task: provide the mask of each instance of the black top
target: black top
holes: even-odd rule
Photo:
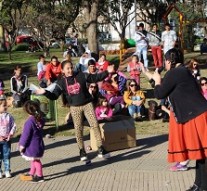
[[[18,91],[18,86],[16,76],[13,76],[11,79],[11,92],[14,93],[24,93],[28,88],[27,89],[28,84],[27,77],[26,75],[21,75],[18,80],[21,81],[20,88]]]
[[[63,77],[57,81],[57,84],[53,92],[46,91],[45,96],[52,100],[56,100],[59,96],[61,93],[65,94],[67,101],[70,106],[79,106],[84,105],[90,102],[92,102],[93,99],[91,95],[88,90],[86,83],[96,83],[96,82],[104,80],[108,75],[108,71],[105,71],[101,73],[93,74],[83,73],[80,71],[75,73],[73,74],[75,75],[65,78],[67,77]],[[66,79],[69,86],[75,84],[75,81],[80,84],[80,90],[78,94],[69,94],[67,88]]]
[[[172,69],[166,73],[163,80],[161,85],[157,85],[154,90],[155,96],[158,99],[162,99],[167,97],[168,96],[176,118],[178,123],[184,123],[192,119],[206,111],[207,111],[207,102],[203,95],[201,93],[198,85],[196,81],[193,77],[189,70],[184,67],[184,66],[181,65],[176,68]]]

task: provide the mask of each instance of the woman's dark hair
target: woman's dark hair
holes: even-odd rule
[[[132,82],[136,84],[136,90],[140,90],[140,86],[138,85],[135,79],[129,79],[127,82],[127,90],[130,91],[130,85]]]
[[[189,68],[191,71],[194,67],[193,66],[195,62],[198,63],[197,59],[193,58],[190,60],[185,64],[187,68]],[[199,66],[195,67],[198,68],[198,67]]]
[[[156,26],[157,27],[159,26],[155,23],[154,24],[153,22],[152,27]]]
[[[15,70],[21,69],[22,71],[22,69],[21,65],[17,65],[14,67],[14,72],[13,73],[15,76]]]
[[[42,117],[42,113],[40,109],[40,104],[38,102],[30,100],[29,100],[27,101],[26,101],[23,107],[24,110],[30,115],[34,116],[37,122],[40,122],[41,118],[42,119],[41,115]]]
[[[167,26],[171,28],[171,27],[170,23],[165,23],[164,27],[165,26],[166,27]]]
[[[101,55],[100,53],[100,57],[104,56],[106,60],[106,54],[102,53]]]
[[[98,84],[96,83],[91,83],[87,84],[87,86],[88,90],[92,84],[95,84],[95,88],[97,92],[99,91]]]
[[[43,58],[45,58],[45,56],[44,55],[40,55],[39,58],[39,60]]]
[[[66,60],[62,62],[61,65],[61,69],[63,69],[66,64],[70,64],[73,68],[73,65],[71,61],[67,60]]]
[[[91,58],[88,62],[88,66],[92,65],[96,65],[96,61],[92,59]]]
[[[136,57],[136,58],[139,62],[139,58],[138,55],[135,54],[131,56],[133,57],[131,58]]]
[[[204,79],[207,83],[207,78],[205,77],[201,77],[199,81],[199,85],[201,86],[201,83]]]
[[[101,95],[98,99],[98,102],[96,106],[102,106],[102,104],[104,101],[108,102],[106,98],[102,96]]]
[[[21,65],[16,65],[14,68],[14,70],[22,69]]]
[[[51,59],[51,61],[54,59],[58,60],[59,59],[55,56],[52,56]]]
[[[180,63],[183,64],[184,58],[183,59],[183,54],[179,49],[173,48],[169,50],[165,53],[165,59],[170,61],[171,63],[171,68],[173,68],[177,65],[176,64]]]

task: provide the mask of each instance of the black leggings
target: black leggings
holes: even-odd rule
[[[207,190],[207,168],[206,159],[202,159],[200,160],[196,160],[196,168],[195,181],[194,185],[195,184],[200,188],[204,190]]]

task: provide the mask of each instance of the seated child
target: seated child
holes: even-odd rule
[[[109,105],[107,99],[103,97],[101,98],[99,98],[99,102],[96,107],[95,109],[96,117],[99,121],[100,120],[106,119],[112,117],[113,113],[113,111]]]
[[[124,108],[124,104],[123,97],[120,93],[118,89],[108,82],[104,82],[102,86],[102,90],[106,91],[105,92],[105,94],[103,95],[106,99],[107,100],[109,105],[113,108],[115,108],[114,113],[114,114],[120,112],[121,109]],[[120,109],[117,109],[118,108]]]
[[[13,105],[15,107],[19,107],[25,103],[23,102],[25,102],[30,99],[30,92],[28,86],[28,80],[27,76],[22,74],[22,67],[19,65],[17,65],[14,69],[14,75],[11,79],[10,81],[11,83],[11,91],[13,95],[13,100],[14,98]]]

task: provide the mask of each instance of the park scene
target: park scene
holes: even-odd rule
[[[159,191],[163,190],[172,191],[207,191],[207,172],[206,167],[207,143],[207,0],[82,0],[78,1],[74,0],[0,0],[0,174],[1,190],[8,191],[28,190],[41,191],[63,190],[74,191]]]

